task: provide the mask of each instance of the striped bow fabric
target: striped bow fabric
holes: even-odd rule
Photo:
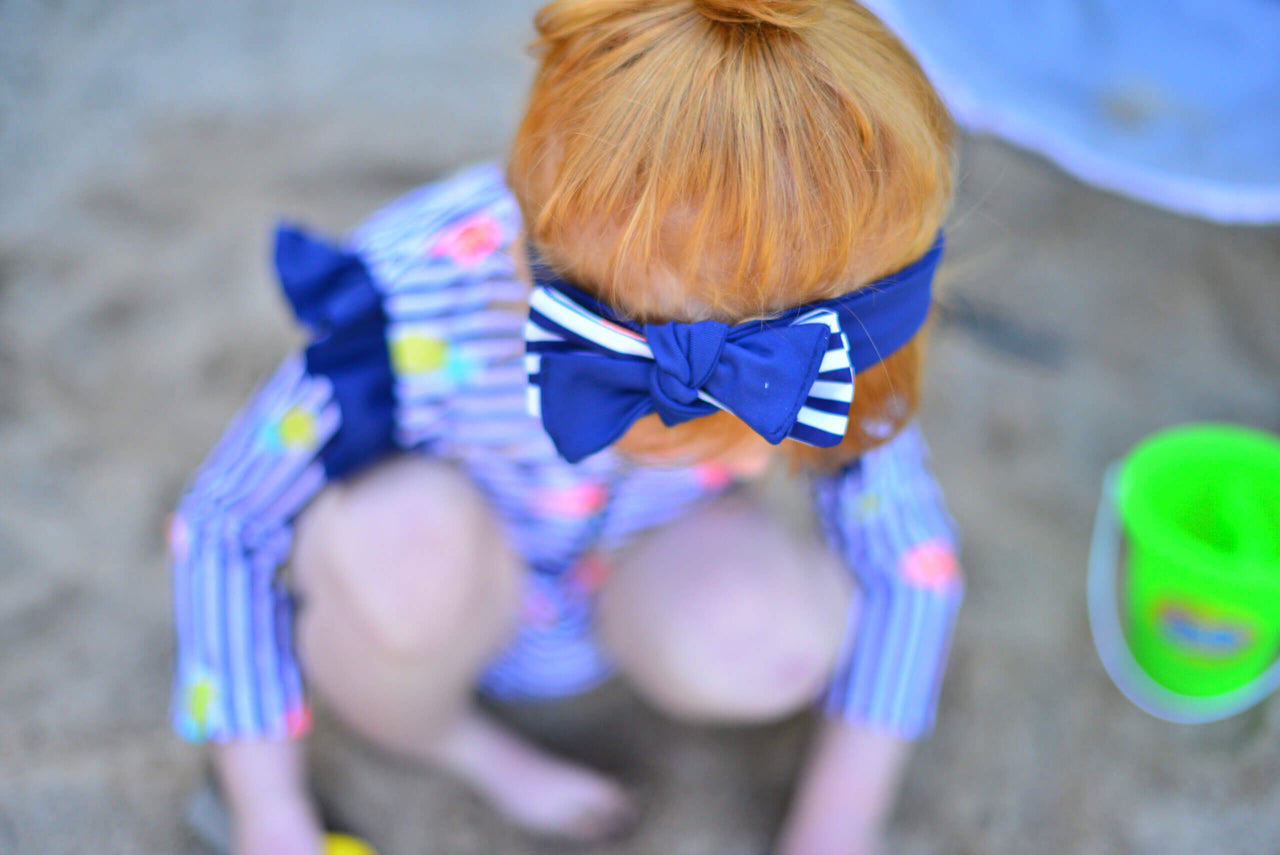
[[[554,287],[539,285],[532,291],[530,316],[525,328],[529,411],[540,419],[560,454],[573,463],[612,444],[639,418],[655,411],[668,426],[722,410],[735,414],[772,444],[790,438],[826,448],[838,444],[846,432],[855,383],[846,340],[834,311],[820,307],[782,322],[756,321],[733,326],[718,322],[630,325],[605,317],[606,308],[577,290],[559,283]]]
[[[574,463],[615,442],[638,419],[655,411],[668,426],[723,410],[735,414],[772,444],[788,438],[824,448],[838,444],[846,433],[856,374],[884,361],[918,334],[931,306],[933,278],[946,246],[941,231],[930,248],[911,265],[843,296],[785,310],[778,317],[731,326],[720,322],[636,324],[560,278],[529,248],[534,285],[525,329],[529,411],[541,420],[561,456]]]

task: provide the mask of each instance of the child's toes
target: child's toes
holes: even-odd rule
[[[636,811],[626,790],[612,778],[552,754],[482,714],[472,710],[433,750],[432,758],[461,777],[513,823],[536,834],[588,843],[617,836],[633,827]]]
[[[633,828],[636,815],[634,805],[624,789],[613,780],[581,767],[558,763],[539,770],[539,783],[517,794],[512,794],[500,807],[512,821],[537,834],[582,842],[594,842],[619,836]]]

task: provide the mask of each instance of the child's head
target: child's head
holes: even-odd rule
[[[910,263],[926,252],[941,225],[951,194],[951,124],[934,90],[901,44],[867,11],[842,0],[555,0],[537,15],[539,67],[526,114],[515,140],[508,174],[534,247],[567,279],[640,321],[742,321],[853,291]],[[828,466],[852,457],[889,434],[913,414],[918,392],[919,336],[883,363],[860,374],[846,442],[826,451],[786,441],[792,455]],[[726,413],[664,429],[654,416],[641,420],[623,440],[656,454],[666,448],[741,443],[751,430]]]

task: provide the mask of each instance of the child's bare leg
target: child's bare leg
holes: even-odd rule
[[[705,721],[762,721],[796,711],[816,698],[833,668],[853,604],[846,572],[822,544],[794,536],[743,498],[729,497],[649,536],[620,556],[602,595],[601,632],[623,671],[652,704],[674,716]],[[779,855],[871,855],[880,851],[880,837],[909,749],[904,741],[835,720],[825,721],[806,763],[797,794],[774,851]]]
[[[851,586],[837,559],[816,539],[798,537],[744,496],[727,496],[649,535],[620,555],[602,594],[600,627],[604,642],[639,692],[658,708],[680,718],[702,721],[762,721],[785,716],[816,700],[834,666],[847,622]]]
[[[476,676],[515,626],[521,569],[475,488],[461,474],[439,463],[405,458],[382,465],[348,483],[328,487],[299,519],[292,570],[302,605],[298,620],[298,639],[310,684],[349,726],[388,749],[420,757],[465,708]]]
[[[604,777],[552,757],[482,715],[470,701],[477,676],[515,627],[524,567],[508,546],[483,497],[465,476],[444,465],[420,459],[398,459],[321,495],[300,521],[293,568],[304,605],[299,616],[299,642],[311,684],[344,722],[372,741],[403,755],[444,766],[467,781],[513,820],[537,831],[596,838],[615,830],[630,808],[621,789]]]

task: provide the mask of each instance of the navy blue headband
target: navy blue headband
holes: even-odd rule
[[[526,334],[530,412],[539,416],[561,455],[573,463],[615,442],[638,418],[655,411],[668,426],[722,410],[733,412],[774,445],[788,437],[825,448],[838,444],[846,432],[855,374],[881,362],[912,339],[926,319],[931,302],[933,276],[945,247],[941,232],[930,249],[912,265],[845,296],[788,309],[771,318],[731,326],[718,322],[638,324],[556,276],[531,250],[534,285]]]

